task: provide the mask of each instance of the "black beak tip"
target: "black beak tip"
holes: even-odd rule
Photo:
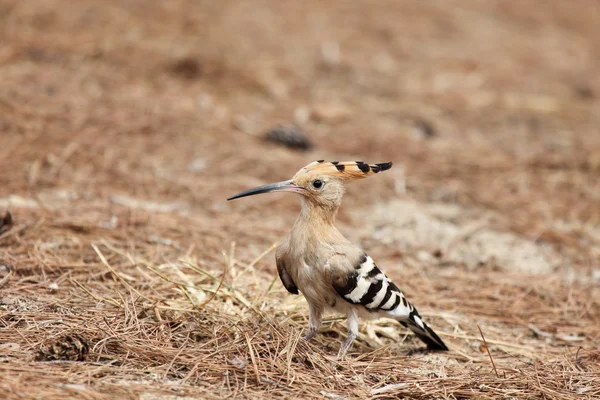
[[[291,185],[291,181],[282,181],[284,182],[279,182],[265,185],[246,190],[228,198],[227,197],[227,202],[228,201],[244,197],[267,193],[280,191],[284,191],[288,190],[294,187]]]
[[[238,193],[227,198],[227,201],[229,201],[237,199],[241,197],[244,197],[245,192],[240,192],[242,193]]]

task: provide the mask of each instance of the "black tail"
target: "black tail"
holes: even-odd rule
[[[422,321],[422,320],[416,309],[413,308],[413,312],[410,312],[408,320],[400,321],[402,325],[408,328],[422,341],[426,344],[429,350],[442,351],[448,351],[449,349],[438,335]]]

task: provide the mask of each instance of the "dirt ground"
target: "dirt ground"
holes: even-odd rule
[[[283,1],[0,0],[0,397],[53,399],[298,398],[592,399],[600,397],[600,3],[594,0],[530,2],[520,1]],[[300,208],[293,195],[273,194],[226,203],[226,197],[256,185],[288,179],[302,166],[317,159],[395,162],[391,170],[350,186],[337,220],[341,231],[364,248],[411,299],[452,350],[446,354],[432,354],[398,324],[385,320],[361,324],[359,337],[342,363],[333,359],[346,333],[344,318],[331,314],[314,342],[299,339],[308,322],[305,300],[287,293],[277,278],[272,247],[288,232]],[[264,140],[264,134],[282,124],[293,124],[311,140],[312,148],[303,152]]]

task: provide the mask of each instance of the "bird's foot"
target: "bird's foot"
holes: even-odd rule
[[[318,330],[318,329],[309,328],[307,332],[303,335],[300,337],[304,340],[309,341],[317,334]]]
[[[346,354],[351,345],[355,339],[356,339],[357,335],[351,332],[348,335],[347,339],[343,342],[342,346],[341,346],[337,356],[336,355],[336,360],[341,361],[343,361]]]

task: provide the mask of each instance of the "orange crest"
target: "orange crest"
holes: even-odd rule
[[[346,161],[340,162],[336,161],[330,162],[325,162],[324,160],[320,160],[311,163],[299,170],[296,174],[294,178],[306,174],[319,174],[333,176],[341,178],[344,180],[361,179],[380,172],[390,169],[392,166],[392,162],[372,164],[368,164],[361,161]]]

